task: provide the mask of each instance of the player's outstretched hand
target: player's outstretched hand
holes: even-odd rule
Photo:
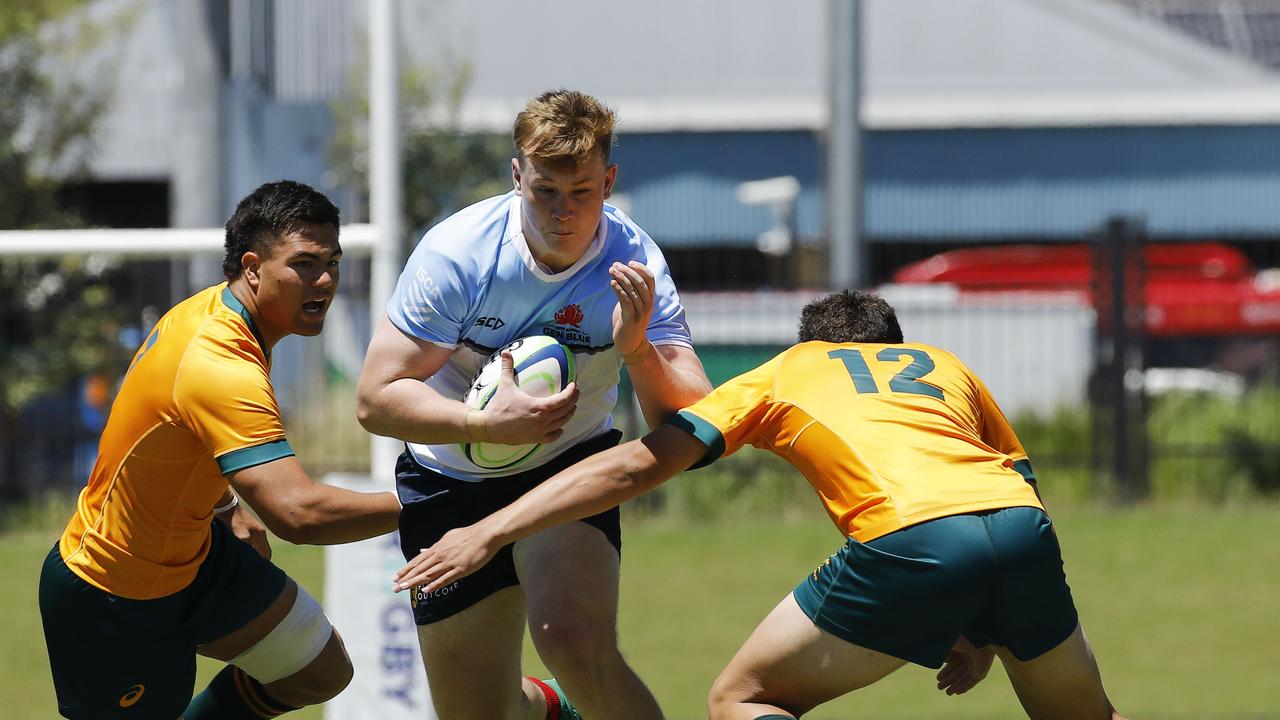
[[[470,574],[486,564],[496,553],[501,546],[485,536],[476,525],[450,530],[431,547],[423,550],[393,575],[393,591],[398,592],[424,584],[423,593],[430,593]]]
[[[937,687],[948,695],[963,694],[975,686],[986,677],[994,659],[995,651],[990,645],[981,649],[975,648],[967,638],[961,636],[954,647],[949,653],[944,665],[937,675]]]
[[[636,352],[646,340],[646,333],[654,307],[655,281],[653,274],[643,263],[632,261],[625,265],[616,262],[608,269],[611,276],[611,287],[618,301],[613,314],[613,340],[615,346],[623,356]]]
[[[513,445],[529,443],[546,443],[556,440],[563,432],[563,426],[568,423],[576,409],[578,394],[576,383],[571,383],[559,392],[545,398],[535,398],[520,390],[516,382],[513,359],[510,353],[504,351],[501,355],[501,371],[499,385],[484,411],[485,441]]]

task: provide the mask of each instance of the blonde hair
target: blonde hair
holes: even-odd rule
[[[546,92],[528,102],[524,110],[517,115],[513,129],[514,145],[519,158],[532,157],[555,164],[578,164],[588,159],[598,147],[603,161],[608,164],[613,143],[616,118],[614,111],[592,96],[576,91],[558,89]]]

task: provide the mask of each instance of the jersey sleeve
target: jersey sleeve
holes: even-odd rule
[[[655,292],[654,305],[650,323],[646,331],[646,337],[654,345],[679,345],[692,348],[693,344],[684,309],[681,303],[673,281],[663,260],[656,269],[651,263],[650,269],[654,271],[655,279]]]
[[[211,452],[224,475],[295,454],[285,437],[285,431],[267,369],[254,359],[231,348],[214,348],[194,349],[184,361],[174,385],[174,400],[177,411],[186,425]],[[218,382],[208,381],[215,376]]]
[[[400,330],[410,336],[450,349],[456,347],[460,339],[470,304],[470,296],[460,268],[452,258],[432,248],[432,237],[429,233],[419,245],[407,263],[386,306],[387,317]]]
[[[728,381],[694,404],[680,411],[666,422],[694,436],[708,448],[706,455],[693,468],[705,466],[722,456],[730,455],[744,445],[755,443],[760,437],[773,403],[774,376],[780,361],[781,356]]]
[[[646,337],[654,345],[679,345],[692,348],[693,344],[684,309],[664,257],[657,245],[642,229],[623,213],[614,207],[609,211],[620,221],[633,242],[638,243],[634,258],[644,263],[655,279],[655,291],[654,304],[649,325],[646,331]]]
[[[1036,479],[1029,458],[1007,418],[982,380],[970,371],[969,375],[974,386],[981,438],[984,442],[997,451],[1009,456],[1013,461],[1013,467],[1029,482],[1035,483]]]

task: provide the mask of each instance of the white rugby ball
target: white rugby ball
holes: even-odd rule
[[[535,397],[547,397],[564,389],[575,378],[574,355],[570,349],[549,336],[535,335],[515,340],[490,357],[476,374],[463,401],[471,408],[483,410],[498,388],[501,371],[501,352],[506,351],[512,354],[517,385],[521,391]],[[538,443],[515,445],[486,442],[462,443],[462,452],[470,462],[481,468],[492,470],[511,468],[528,459],[539,447]]]

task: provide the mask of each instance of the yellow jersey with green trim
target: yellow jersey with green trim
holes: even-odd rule
[[[90,478],[77,500],[77,509],[59,540],[60,555],[71,570],[91,584],[114,595],[135,599],[153,599],[169,595],[189,585],[210,549],[212,510],[229,485],[224,475],[293,454],[286,437],[269,375],[270,358],[249,312],[224,283],[204,290],[177,305],[161,318],[134,357],[110,411]]]
[[[950,352],[926,345],[805,342],[792,347],[761,366],[729,381],[667,422],[694,435],[709,448],[698,468],[747,444],[775,453],[796,467],[814,487],[832,521],[845,534],[863,543],[904,527],[945,516],[1016,506],[1040,507],[1030,462],[1009,423],[980,379]]]

